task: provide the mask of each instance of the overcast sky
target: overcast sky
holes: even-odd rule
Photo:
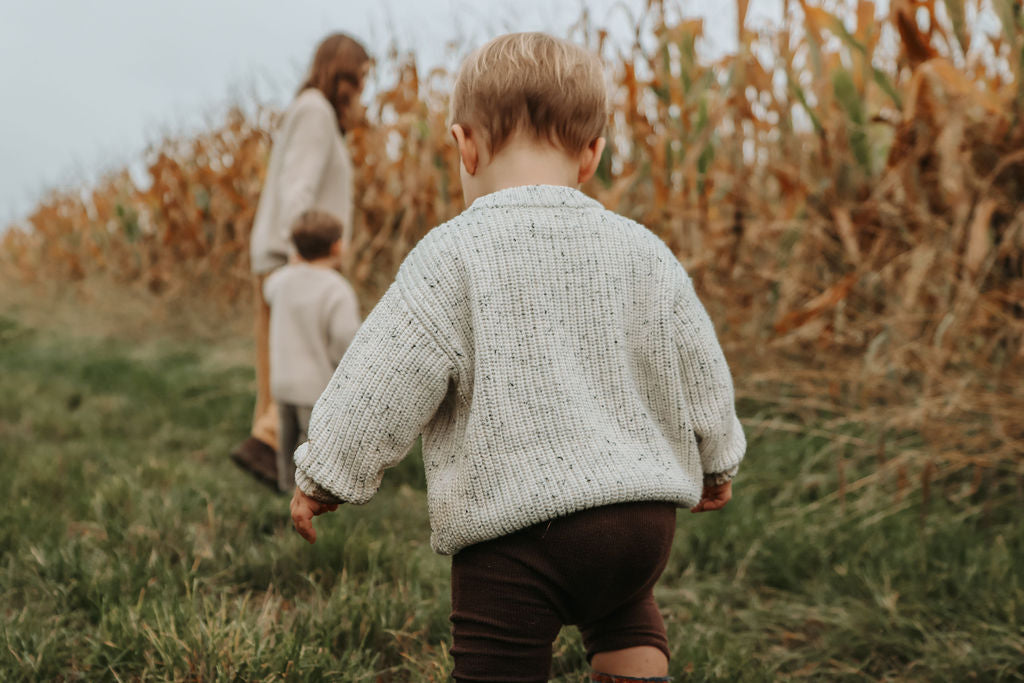
[[[228,102],[255,90],[263,100],[282,105],[291,96],[319,38],[338,30],[356,35],[373,53],[384,53],[392,40],[401,48],[414,50],[423,67],[443,61],[450,40],[473,45],[504,31],[545,30],[562,36],[579,17],[582,4],[579,0],[292,0],[0,0],[0,228],[23,216],[47,188],[81,185],[104,171],[138,161],[147,143],[158,140],[163,132],[196,130],[205,120],[218,119]],[[675,3],[684,14],[707,16],[705,51],[717,54],[732,49],[735,3],[725,0],[684,0]],[[641,8],[647,0],[586,0],[595,23],[626,35],[632,30],[624,12],[612,8],[616,3]],[[777,18],[782,0],[752,0],[750,13],[755,23]]]

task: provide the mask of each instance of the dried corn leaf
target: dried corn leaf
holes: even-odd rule
[[[854,225],[849,209],[845,207],[838,207],[833,210],[833,214],[835,225],[841,241],[848,257],[853,264],[858,265],[861,263],[861,255]]]
[[[833,307],[848,296],[859,276],[855,273],[850,273],[805,304],[801,309],[787,313],[775,324],[774,329],[777,334],[784,334],[804,325]]]
[[[984,198],[976,207],[967,232],[967,242],[964,253],[964,265],[968,273],[973,276],[977,274],[992,248],[991,231],[990,227],[992,216],[998,204],[994,198]]]

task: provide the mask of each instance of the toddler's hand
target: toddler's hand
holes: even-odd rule
[[[718,510],[724,507],[732,497],[732,482],[728,481],[723,484],[715,486],[704,486],[701,500],[695,507],[691,508],[691,512],[695,513]]]
[[[309,497],[296,486],[290,505],[291,516],[295,530],[312,545],[316,539],[316,532],[313,527],[312,521],[314,517],[337,509],[338,505],[321,503]]]

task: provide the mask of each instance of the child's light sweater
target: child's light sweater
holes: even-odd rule
[[[432,548],[444,554],[579,510],[628,501],[669,501],[688,508],[700,501],[703,474],[733,470],[744,456],[745,436],[735,413],[732,380],[712,325],[682,266],[662,241],[644,227],[607,210],[577,190],[565,187],[532,186],[508,189],[479,198],[463,214],[431,231],[406,258],[395,280],[357,334],[312,413],[308,441],[295,452],[297,485],[315,498],[365,504],[378,490],[384,470],[399,462],[422,432]]]
[[[276,402],[311,407],[324,390],[360,325],[359,306],[355,292],[344,277],[330,267],[298,262],[281,267],[269,275],[263,285],[264,297],[270,308],[269,342],[271,394]]]

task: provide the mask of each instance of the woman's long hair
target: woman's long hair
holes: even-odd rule
[[[340,33],[336,33],[328,36],[318,45],[307,78],[299,89],[297,94],[313,87],[322,92],[335,110],[340,131],[344,133],[351,127],[357,107],[353,106],[361,88],[361,82],[366,64],[371,60],[366,50],[359,42],[347,35]]]

